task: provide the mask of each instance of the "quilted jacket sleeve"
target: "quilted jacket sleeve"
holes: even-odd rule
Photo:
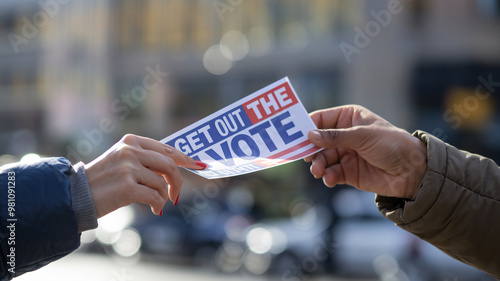
[[[414,234],[435,246],[452,257],[486,272],[500,279],[500,169],[495,162],[487,158],[460,150],[424,132],[418,131],[413,134],[427,144],[427,163],[428,167],[415,200],[409,201],[376,195],[376,203],[382,214],[402,228]]]
[[[74,169],[68,160],[61,158],[47,158],[39,161],[26,164],[22,163],[11,164],[0,167],[0,280],[9,280],[14,277],[39,268],[68,254],[80,246],[80,231],[96,227],[95,212],[84,173],[78,166]]]

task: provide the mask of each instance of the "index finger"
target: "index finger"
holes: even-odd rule
[[[315,124],[319,129],[325,129],[336,128],[338,124],[339,119],[343,111],[345,112],[345,111],[348,107],[343,106],[339,106],[341,107],[336,107],[325,109],[315,111],[309,114],[309,115]]]
[[[346,129],[357,126],[368,125],[375,123],[385,124],[386,125],[390,123],[361,105],[344,105],[336,107],[320,110],[311,113],[310,116],[313,121],[319,129]]]
[[[140,178],[140,183],[151,188],[156,189],[161,196],[167,199],[167,196],[165,196],[168,192],[168,196],[174,204],[181,191],[183,179],[175,162],[170,158],[155,151],[144,149],[142,149],[137,152],[139,162],[147,169],[146,171],[138,174]],[[164,187],[166,187],[160,183],[164,183],[163,178],[168,184],[168,191]],[[158,181],[158,175],[162,175],[163,177],[162,181]]]
[[[179,166],[185,167],[191,169],[199,170],[205,168],[204,166],[199,164],[199,162],[190,157],[178,150],[173,147],[150,138],[144,137],[138,137],[140,147],[144,149],[149,150],[155,151],[169,157]]]

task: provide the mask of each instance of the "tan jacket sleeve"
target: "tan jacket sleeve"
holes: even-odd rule
[[[435,246],[452,257],[487,272],[496,278],[500,278],[500,168],[490,159],[460,150],[424,132],[417,131],[413,134],[427,144],[427,169],[420,188],[414,201],[407,201],[396,198],[392,198],[376,195],[376,203],[381,213],[401,228],[410,232]]]

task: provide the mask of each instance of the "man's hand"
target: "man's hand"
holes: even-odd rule
[[[206,165],[189,157],[172,147],[152,139],[133,135],[125,135],[122,139],[103,154],[90,163],[85,165],[86,174],[96,209],[98,218],[119,208],[135,202],[147,204],[151,206],[153,213],[160,215],[164,205],[169,197],[172,202],[177,203],[183,181],[177,166],[181,166],[192,169],[204,169]]]
[[[325,185],[332,187],[338,184],[348,184],[361,190],[370,191],[385,196],[404,198],[414,200],[427,167],[426,162],[426,148],[425,144],[407,132],[394,126],[382,118],[362,106],[350,105],[317,111],[309,114],[320,130],[309,131],[308,138],[316,146],[326,148],[318,153],[305,159],[308,163],[312,161],[311,172],[316,178],[323,178]]]

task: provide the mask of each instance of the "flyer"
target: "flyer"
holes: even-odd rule
[[[310,142],[307,137],[309,131],[316,128],[287,77],[286,77],[251,94],[183,129],[160,141],[171,146],[191,157],[205,163],[209,166],[203,170],[189,170],[208,179],[230,177],[254,172],[291,162],[308,156],[322,150]]]

